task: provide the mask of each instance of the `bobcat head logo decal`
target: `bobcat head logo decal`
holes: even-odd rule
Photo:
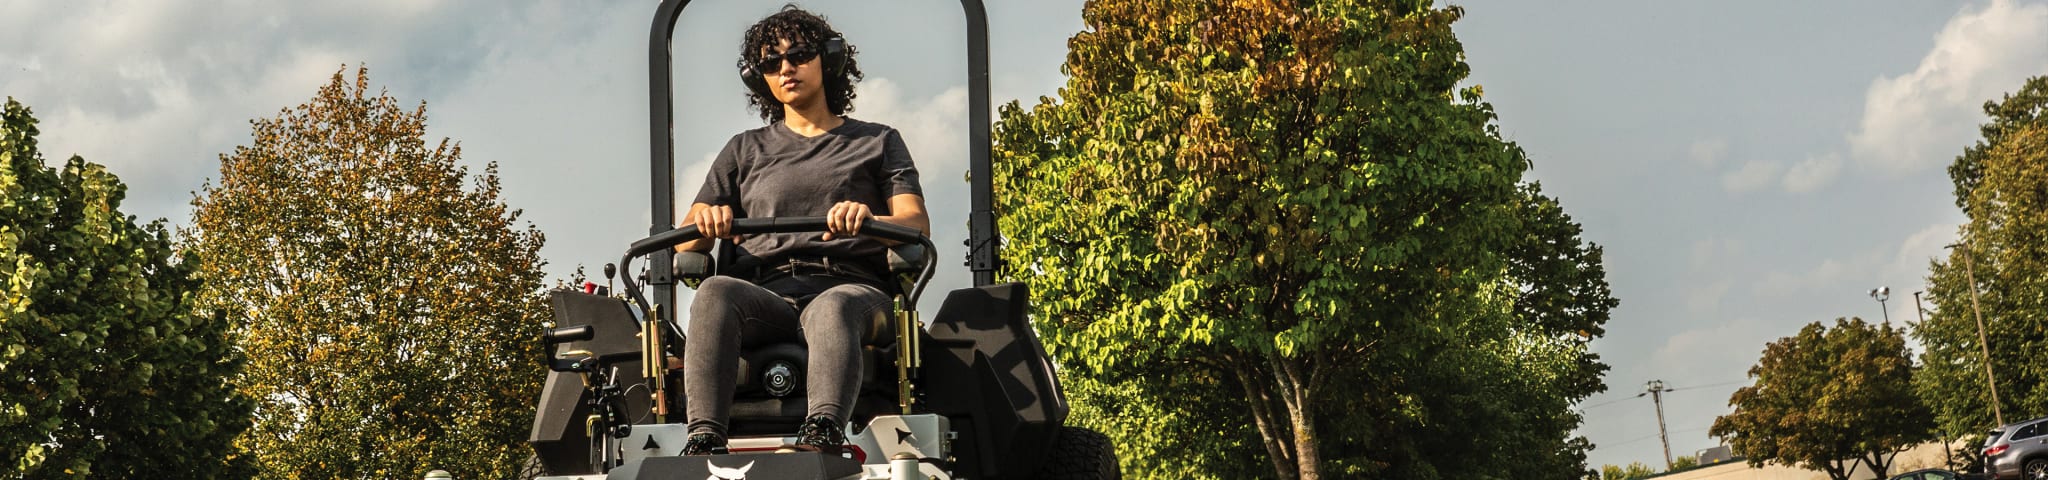
[[[722,468],[711,463],[707,459],[707,469],[713,474],[705,480],[746,480],[746,472],[754,466],[754,462],[750,462],[743,466],[736,468]]]

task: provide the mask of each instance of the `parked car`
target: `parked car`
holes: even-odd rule
[[[2000,426],[1988,433],[1983,451],[1987,470],[1991,477],[1998,480],[2019,479],[2048,479],[2048,417],[2042,417]]]
[[[1938,468],[1931,468],[1908,472],[1890,477],[1888,480],[1980,480],[1985,477],[1980,474],[1966,474]]]

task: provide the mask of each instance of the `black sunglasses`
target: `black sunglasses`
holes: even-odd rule
[[[801,65],[810,61],[818,56],[818,51],[806,45],[792,46],[780,53],[773,53],[762,56],[753,66],[754,71],[761,74],[774,71],[780,71],[783,61],[787,60],[793,65]]]

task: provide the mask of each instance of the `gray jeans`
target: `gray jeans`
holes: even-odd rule
[[[762,286],[731,277],[716,276],[705,279],[696,291],[686,329],[683,372],[689,432],[725,435],[736,387],[741,349],[800,340],[808,349],[806,388],[808,416],[825,415],[844,423],[859,390],[862,340],[875,321],[888,321],[892,300],[879,288],[841,278],[817,276],[784,277]],[[786,299],[817,296],[800,312]]]

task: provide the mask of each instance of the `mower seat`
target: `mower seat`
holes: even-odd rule
[[[785,394],[777,395],[769,392],[762,375],[750,370],[743,360],[741,381],[731,408],[728,424],[731,436],[786,435],[793,433],[808,413],[809,405],[805,391],[801,385]],[[846,420],[848,424],[863,424],[875,415],[893,412],[896,407],[893,391],[895,373],[893,368],[880,368],[893,358],[892,347],[883,348],[869,347],[862,352],[862,378],[853,408]],[[758,350],[766,352],[803,352],[797,344],[783,343],[769,346]],[[803,376],[799,368],[795,374],[799,380]]]
[[[786,435],[794,433],[809,411],[804,385],[809,353],[801,342],[782,342],[745,348],[740,359],[738,381],[728,423],[731,436]],[[894,329],[890,327],[892,316],[878,319],[869,326],[861,356],[861,380],[855,403],[845,423],[852,425],[864,425],[868,418],[896,411],[894,355]],[[915,244],[892,246],[888,252],[889,276],[901,283],[895,286],[901,291],[911,288],[924,263],[925,248]],[[705,252],[678,252],[675,262],[675,277],[693,287],[717,272],[718,262]],[[723,254],[731,252],[721,240],[718,250]]]

